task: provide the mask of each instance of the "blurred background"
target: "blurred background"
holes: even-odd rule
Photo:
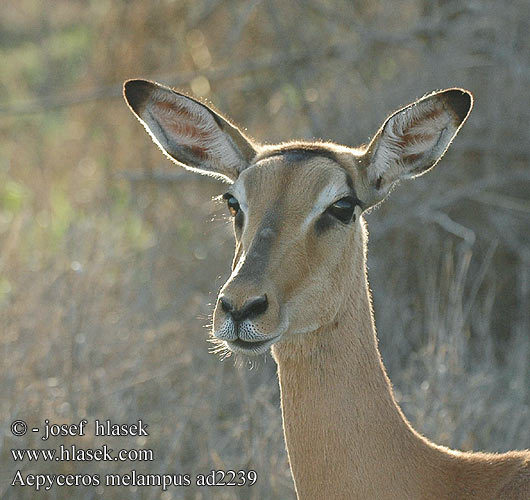
[[[275,366],[269,355],[252,367],[210,354],[207,328],[217,291],[229,274],[233,245],[225,206],[211,199],[225,190],[221,182],[184,172],[165,160],[120,98],[123,79],[140,77],[157,80],[205,98],[246,129],[249,135],[264,142],[320,138],[354,146],[367,141],[389,113],[432,90],[459,85],[473,91],[476,101],[471,117],[438,168],[419,179],[402,184],[381,207],[366,216],[370,228],[369,271],[381,350],[400,404],[415,427],[436,442],[461,449],[501,451],[530,446],[530,5],[529,1],[373,0],[300,1],[260,0],[57,0],[50,2],[3,0],[0,25],[0,498],[34,499],[34,489],[9,486],[16,472],[79,473],[203,473],[213,469],[255,469],[259,479],[252,488],[174,488],[164,492],[155,487],[57,488],[39,494],[42,499],[291,499],[295,497],[284,449]],[[8,426],[17,418],[42,427],[44,418],[57,423],[75,423],[84,418],[133,424],[140,417],[150,425],[148,438],[95,438],[90,430],[84,438],[53,438],[44,444],[35,433],[16,439]],[[61,443],[82,447],[147,448],[154,450],[153,463],[13,462],[10,448],[54,447]]]

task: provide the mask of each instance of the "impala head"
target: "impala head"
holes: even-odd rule
[[[472,106],[471,93],[461,89],[451,89],[433,93],[392,114],[383,124],[370,143],[361,149],[353,149],[329,143],[289,143],[276,146],[262,146],[251,141],[235,126],[203,103],[158,84],[141,80],[125,82],[124,93],[127,103],[161,149],[171,160],[188,169],[223,178],[229,185],[224,196],[233,219],[236,246],[231,275],[220,291],[214,312],[213,335],[233,351],[254,354],[263,353],[273,344],[319,328],[334,320],[343,300],[346,287],[354,286],[353,261],[364,257],[356,254],[354,240],[363,230],[362,213],[383,200],[397,181],[421,175],[434,166],[444,153],[469,114]]]

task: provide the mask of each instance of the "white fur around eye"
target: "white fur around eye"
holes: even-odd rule
[[[335,179],[329,183],[319,194],[310,212],[306,217],[301,227],[304,232],[311,224],[313,220],[321,214],[336,200],[351,195],[347,188],[345,179]]]

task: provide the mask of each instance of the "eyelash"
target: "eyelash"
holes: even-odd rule
[[[338,200],[328,207],[324,213],[324,214],[328,214],[345,224],[355,221],[355,207],[360,203],[352,196],[347,196]]]

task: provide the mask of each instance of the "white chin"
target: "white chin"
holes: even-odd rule
[[[256,356],[265,353],[273,344],[279,340],[280,336],[278,336],[271,339],[255,342],[249,342],[238,339],[234,341],[225,341],[226,345],[232,352],[237,353],[243,354],[251,356]]]

